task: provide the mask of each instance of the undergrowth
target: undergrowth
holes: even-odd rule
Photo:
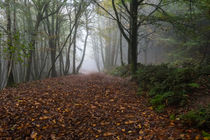
[[[147,93],[148,97],[149,95],[151,105],[153,105],[158,112],[162,112],[163,111],[165,107],[170,106],[178,107],[183,106],[187,103],[188,99],[188,97],[192,95],[196,88],[197,89],[201,87],[201,83],[203,87],[204,85],[208,86],[209,82],[207,78],[203,83],[198,80],[201,76],[207,77],[209,76],[210,67],[209,66],[203,67],[173,67],[166,64],[161,64],[163,65],[150,65],[146,66],[142,65],[139,68],[135,77],[137,79],[139,86],[139,92]]]
[[[210,87],[210,65],[204,66],[189,66],[185,67],[177,66],[171,66],[167,64],[163,64],[161,65],[139,65],[137,73],[133,77],[138,82],[139,88],[137,94],[141,96],[144,95],[148,96],[150,104],[154,107],[157,112],[163,112],[165,108],[171,106],[176,108],[178,107],[182,107],[187,104],[190,96],[192,96],[195,91],[201,87],[208,88]],[[210,106],[205,108],[201,108],[197,110],[191,111],[181,116],[181,119],[189,125],[194,126],[201,128],[209,128],[210,124]],[[125,77],[131,75],[129,66],[122,66],[116,68],[109,73],[116,76]]]
[[[181,119],[184,121],[182,122],[188,125],[193,126],[204,129],[209,130],[210,130],[210,103],[208,107],[202,107],[196,110],[194,110],[190,111],[183,115],[181,115]]]

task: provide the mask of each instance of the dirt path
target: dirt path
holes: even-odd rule
[[[157,139],[194,139],[198,134],[196,130],[183,128],[180,124],[176,124],[170,121],[167,116],[160,116],[155,113],[152,108],[146,105],[146,102],[143,98],[136,96],[137,85],[128,81],[99,74],[93,74],[91,75],[81,75],[56,78],[22,84],[17,87],[3,90],[0,94],[0,139],[54,139],[86,140],[90,139],[103,140],[105,139],[110,140],[114,139],[119,140],[125,140],[146,139],[144,140]]]

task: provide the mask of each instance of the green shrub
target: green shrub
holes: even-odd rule
[[[210,127],[210,104],[209,106],[204,108],[204,107],[197,110],[191,111],[190,111],[187,113],[181,116],[181,118],[183,121],[185,123],[191,126],[200,127],[198,128],[208,129],[209,131]]]
[[[202,131],[202,136],[203,134],[204,139],[209,140],[210,140],[210,134],[204,131]]]
[[[191,93],[195,88],[199,88],[199,85],[195,82],[198,76],[198,72],[193,67],[183,68],[170,67],[166,64],[161,64],[163,65],[158,65],[140,66],[136,76],[137,80],[139,84],[139,88],[143,91],[149,91],[148,94],[150,98],[151,98],[150,103],[157,108],[161,108],[164,106],[173,106],[171,105],[177,106],[184,105],[184,104],[187,100],[187,95]]]
[[[171,114],[170,116],[170,120],[175,120],[176,118],[175,114]]]
[[[199,71],[200,71],[200,75],[210,75],[210,65],[204,65],[206,66],[202,66],[198,67]]]
[[[164,111],[165,105],[158,105],[155,109],[158,113],[162,113]]]
[[[122,77],[127,76],[130,74],[130,69],[128,65],[126,66],[120,66],[113,69],[108,73],[114,76],[118,76]]]
[[[168,66],[165,64],[161,65],[157,65],[157,66],[152,65],[144,66],[143,65],[139,67],[138,71],[137,72],[136,77],[139,83],[141,88],[145,89],[149,89],[155,85],[153,84],[159,83],[168,77],[169,71]]]

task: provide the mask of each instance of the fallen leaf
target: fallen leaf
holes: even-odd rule
[[[130,120],[125,122],[126,125],[135,123],[135,121],[132,121]]]
[[[50,136],[52,140],[56,140],[56,135],[55,134],[51,134]]]
[[[30,136],[32,139],[36,139],[37,135],[37,132],[33,131]]]
[[[142,128],[141,124],[138,124],[138,128],[142,129],[140,128]]]
[[[110,136],[114,135],[114,133],[108,132],[107,132],[103,134],[106,138],[106,136]]]
[[[127,131],[125,129],[121,129],[122,133],[123,132]]]
[[[118,126],[121,124],[119,123],[115,124]]]
[[[43,116],[38,119],[42,120],[49,119],[49,117],[47,116]]]
[[[141,129],[139,132],[140,135],[144,134],[144,133]]]
[[[131,131],[128,131],[129,134],[133,132],[134,131],[129,130]]]

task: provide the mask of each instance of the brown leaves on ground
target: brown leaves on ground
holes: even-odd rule
[[[180,139],[200,139],[199,132],[193,129],[187,129],[175,122],[171,122],[168,118],[168,116],[161,116],[155,113],[152,107],[148,106],[144,98],[136,96],[136,91],[137,87],[134,83],[118,78],[107,76],[100,74],[94,74],[92,75],[80,75],[49,79],[22,84],[17,88],[11,88],[3,90],[0,94],[0,139],[34,139],[38,140],[45,139],[59,140],[66,139],[85,139],[83,140],[92,139],[101,140],[105,139],[128,140],[132,140],[136,139],[143,140],[158,139],[163,140],[168,139],[173,140]]]

